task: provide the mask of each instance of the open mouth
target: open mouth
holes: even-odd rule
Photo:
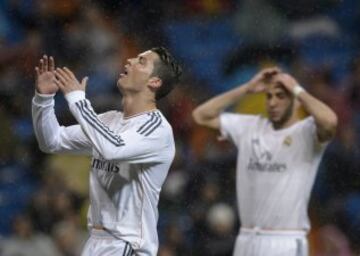
[[[126,67],[125,66],[124,70],[120,75],[120,77],[123,77],[128,75],[128,72]]]

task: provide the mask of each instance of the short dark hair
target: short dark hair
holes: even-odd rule
[[[162,81],[161,87],[157,90],[155,95],[155,99],[158,100],[168,95],[179,81],[179,79],[182,73],[182,70],[180,66],[174,58],[166,48],[162,47],[155,47],[150,50],[158,55],[160,60],[154,63],[154,69],[152,75],[159,77]]]

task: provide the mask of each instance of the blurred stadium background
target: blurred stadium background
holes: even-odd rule
[[[239,225],[235,200],[235,149],[231,144],[216,141],[216,133],[195,125],[191,119],[191,110],[198,104],[208,98],[244,82],[263,66],[278,65],[292,73],[308,91],[331,106],[339,114],[340,124],[337,135],[324,156],[312,195],[309,211],[313,227],[309,237],[312,256],[340,256],[358,255],[360,250],[360,56],[359,51],[360,1],[354,0],[162,0],[155,1],[135,0],[1,0],[0,6],[0,255],[9,256],[78,255],[87,236],[86,221],[89,159],[85,157],[42,154],[37,146],[31,124],[31,99],[34,93],[33,69],[42,53],[53,55],[60,66],[69,66],[79,77],[90,76],[87,94],[98,113],[120,107],[120,99],[115,84],[120,71],[128,57],[154,46],[161,45],[168,47],[183,64],[186,71],[182,84],[159,106],[173,125],[177,147],[177,155],[162,192],[159,206],[160,214],[159,222],[160,256],[189,255],[230,256]],[[57,96],[56,112],[61,123],[65,125],[75,123],[61,94]],[[234,109],[254,113],[264,111],[262,96],[249,99]]]

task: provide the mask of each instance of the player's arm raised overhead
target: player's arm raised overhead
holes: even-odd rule
[[[195,122],[201,125],[216,129],[220,129],[220,123],[219,116],[223,110],[239,101],[244,95],[249,94],[262,92],[266,89],[266,84],[271,78],[271,77],[280,72],[278,68],[274,67],[265,69],[256,74],[250,81],[233,89],[229,91],[219,95],[207,101],[199,106],[193,111],[192,115]]]
[[[164,135],[162,128],[162,118],[160,114],[155,111],[148,114],[148,120],[133,129],[122,132],[116,132],[110,129],[110,127],[103,123],[93,109],[90,102],[85,97],[85,89],[88,78],[84,78],[81,83],[76,78],[72,72],[68,68],[58,69],[56,70],[57,84],[64,94],[68,102],[70,110],[95,149],[99,152],[102,157],[107,160],[116,160],[125,161],[133,163],[141,163],[161,161],[162,156],[166,158],[174,152],[168,148],[172,145],[170,139],[172,134],[165,132]]]
[[[308,113],[314,118],[316,125],[319,142],[324,142],[330,140],[335,134],[337,126],[338,121],[337,116],[333,110],[325,104],[304,90],[292,76],[288,74],[284,73],[279,73],[274,77],[275,81],[281,84],[298,99]]]
[[[56,117],[54,109],[54,97],[59,88],[58,87],[55,82],[56,79],[54,74],[55,64],[53,57],[48,58],[45,54],[40,60],[39,66],[35,68],[36,81],[35,86],[36,87],[35,94],[32,103],[32,115],[34,130],[40,149],[44,152],[49,153],[55,153],[68,152],[89,154],[91,151],[91,145],[79,125],[70,126],[68,127],[60,126]]]

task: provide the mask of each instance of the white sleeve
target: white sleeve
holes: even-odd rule
[[[311,116],[309,116],[302,121],[303,123],[302,128],[302,132],[304,140],[313,145],[313,148],[315,152],[320,152],[324,150],[329,143],[331,141],[321,142],[320,143],[317,132],[317,127],[315,121],[315,119]]]
[[[170,152],[169,148],[172,144],[171,141],[171,137],[167,131],[161,124],[162,121],[160,116],[155,116],[152,121],[152,128],[145,132],[141,126],[130,129],[120,133],[116,133],[100,120],[98,116],[94,111],[89,101],[85,98],[85,94],[81,91],[74,91],[66,95],[70,109],[75,118],[81,126],[95,148],[104,159],[109,160],[115,160],[124,161],[132,163],[145,163],[162,162],[164,157],[167,158]]]
[[[225,112],[221,114],[220,115],[220,130],[222,137],[231,141],[237,146],[243,134],[249,127],[253,127],[254,122],[257,120],[257,116],[252,115],[248,115],[233,113],[229,113]]]
[[[60,126],[56,117],[54,109],[54,102],[53,95],[44,95],[36,93],[32,101],[32,116],[34,131],[40,148],[43,152],[50,153],[73,153],[90,155],[92,151],[91,144],[79,125],[75,125],[67,127]]]

